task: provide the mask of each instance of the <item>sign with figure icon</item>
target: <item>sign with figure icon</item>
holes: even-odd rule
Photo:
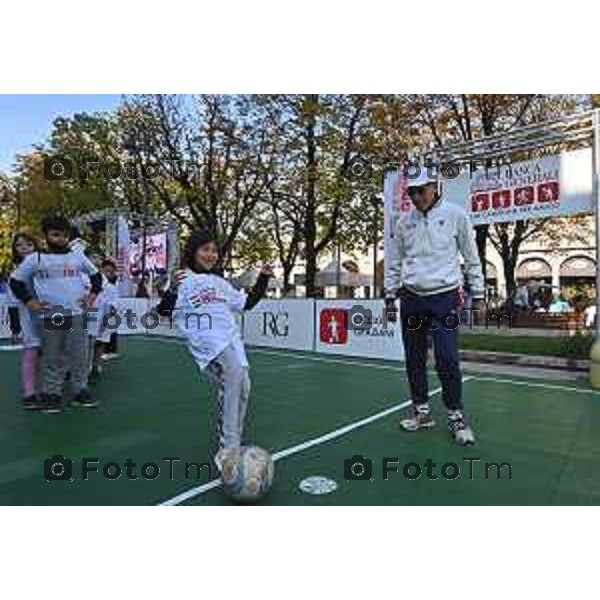
[[[445,170],[440,171],[442,192],[447,201],[461,205],[471,216],[475,225],[527,219],[590,213],[594,212],[592,189],[592,154],[589,148],[517,162],[503,161],[496,165],[488,167],[471,164],[457,165],[456,169],[450,170],[452,175],[444,177]],[[411,175],[403,170],[387,173],[384,186],[385,226],[386,246],[393,237],[395,221],[413,209],[407,193],[407,184]]]
[[[488,168],[482,166],[470,172],[465,167],[457,178],[442,181],[445,198],[464,207],[470,215],[475,225],[538,218],[594,213],[592,190],[592,157],[590,148],[546,156],[529,160],[503,164]]]
[[[385,305],[383,301],[376,300],[362,301],[351,299],[347,300],[320,300],[316,301],[317,309],[317,323],[319,328],[316,340],[316,352],[387,359],[392,360],[404,360],[404,353],[399,324],[388,322],[384,314]]]
[[[321,341],[327,344],[346,344],[348,340],[347,319],[347,311],[339,308],[325,308],[320,313],[319,321],[320,325],[319,336]]]

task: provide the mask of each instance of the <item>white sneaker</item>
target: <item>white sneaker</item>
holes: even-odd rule
[[[461,446],[474,445],[476,441],[472,430],[466,422],[463,413],[460,411],[448,411],[448,426],[455,442]]]
[[[430,410],[428,404],[422,404],[417,406],[413,405],[412,409],[413,413],[411,417],[400,420],[400,426],[403,430],[412,432],[421,429],[428,429],[435,426],[435,422],[431,416]]]
[[[227,448],[223,447],[218,450],[218,451],[214,457],[213,460],[220,474],[222,475],[225,462],[234,458],[240,453],[240,448],[232,447]]]

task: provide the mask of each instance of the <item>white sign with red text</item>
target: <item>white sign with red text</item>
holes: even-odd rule
[[[466,165],[455,178],[442,178],[443,197],[448,201],[462,206],[471,217],[474,225],[559,216],[593,213],[595,209],[593,199],[592,154],[589,148],[529,160],[477,168],[472,173]],[[409,214],[414,208],[407,193],[408,178],[402,171],[388,173],[384,186],[385,228],[386,246],[393,237],[394,223],[399,217]]]
[[[393,360],[404,360],[404,352],[399,323],[386,323],[384,316],[384,304],[383,300],[360,301],[356,300],[317,300],[317,317],[316,348],[317,352]],[[368,327],[360,327],[365,323],[370,323]]]

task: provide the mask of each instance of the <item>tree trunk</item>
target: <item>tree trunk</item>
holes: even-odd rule
[[[488,234],[489,224],[475,226],[477,248],[481,263],[484,281],[485,286],[486,274],[486,269],[487,265],[486,258],[486,245]]]
[[[507,299],[511,298],[516,290],[516,257],[511,253],[502,256],[504,273],[506,282]]]
[[[289,265],[283,265],[283,297],[287,297],[292,290],[293,287],[290,282],[291,275],[293,267],[293,264]]]
[[[306,129],[307,149],[307,167],[306,212],[304,226],[306,272],[306,296],[310,298],[316,297],[316,288],[315,283],[317,271],[317,263],[316,240],[317,236],[316,217],[316,169],[317,165],[316,150],[316,137],[315,133],[316,119],[313,107],[309,107],[309,111],[307,115]],[[318,99],[317,95],[310,98],[312,103],[316,103]]]

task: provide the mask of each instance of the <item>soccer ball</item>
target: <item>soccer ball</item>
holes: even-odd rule
[[[227,495],[237,502],[255,502],[265,496],[271,488],[274,475],[274,462],[270,454],[265,450],[255,445],[233,450],[225,451],[222,460],[221,474],[223,482],[223,488]]]

